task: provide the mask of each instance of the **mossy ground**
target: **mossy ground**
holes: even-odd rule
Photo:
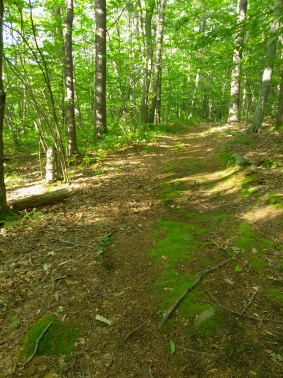
[[[283,266],[282,211],[265,202],[269,194],[282,194],[282,168],[280,164],[282,144],[278,135],[260,135],[246,139],[230,131],[226,134],[222,127],[217,131],[208,125],[191,127],[180,135],[158,136],[149,146],[131,145],[117,153],[112,150],[110,155],[100,154],[98,163],[74,166],[71,187],[72,195],[65,202],[40,209],[44,215],[36,218],[27,216],[20,229],[14,226],[2,230],[1,246],[1,303],[0,310],[2,330],[0,369],[5,375],[15,367],[15,377],[133,377],[171,377],[272,378],[282,376],[283,343],[282,338],[282,279]],[[205,276],[184,299],[160,330],[159,326],[162,316],[186,288],[199,277],[199,273],[229,258],[233,260]],[[36,341],[53,317],[55,322],[44,336],[49,337],[53,328],[64,326],[61,337],[58,328],[51,342],[58,343],[59,349],[53,350],[44,337],[39,341],[39,353],[21,370],[21,363],[32,355]],[[18,356],[11,353],[20,342],[24,332],[38,322],[29,348],[17,366]],[[226,142],[225,151],[231,155],[238,153],[252,162],[256,169],[234,167],[219,156]],[[211,309],[215,311],[214,315],[199,323],[200,315]],[[51,309],[63,306],[64,311],[49,318]],[[109,325],[97,320],[98,315],[109,320]],[[49,314],[44,320],[38,320],[38,313]],[[277,163],[264,165],[263,160]],[[254,187],[259,188],[255,194],[251,192]],[[97,250],[104,252],[97,257]],[[30,166],[27,172],[35,172]],[[82,331],[81,324],[87,325]],[[61,345],[59,339],[65,340]]]
[[[218,179],[210,182],[205,171],[208,160],[198,161],[196,166],[185,161],[182,166],[171,163],[167,168],[168,176],[161,186],[160,195],[165,206],[170,206],[171,217],[161,220],[153,233],[156,240],[154,247],[149,251],[150,260],[159,266],[159,274],[155,280],[154,291],[159,292],[160,300],[158,313],[161,317],[182,293],[197,279],[198,273],[209,267],[216,265],[220,257],[225,258],[220,249],[209,248],[218,237],[217,233],[224,230],[226,243],[224,250],[234,259],[229,268],[225,270],[224,277],[229,284],[234,286],[236,281],[243,287],[246,280],[254,282],[254,290],[259,290],[271,304],[283,307],[283,291],[277,288],[266,291],[260,282],[269,274],[270,266],[266,257],[266,252],[278,248],[277,244],[258,231],[254,226],[231,213],[231,208],[226,214],[222,205],[230,188],[237,191],[233,198],[242,202],[241,198],[251,197],[252,203],[258,203],[260,198],[258,194],[262,189],[262,177],[256,173],[250,172],[245,168],[233,168],[235,160],[228,151],[211,160],[217,165],[225,164],[226,174],[222,169]],[[226,348],[225,361],[237,370],[241,364],[246,364],[250,372],[254,371],[255,376],[264,377],[268,370],[261,362],[256,370],[246,359],[246,355],[258,354],[265,358],[260,349],[261,342],[256,340],[248,322],[243,318],[240,322],[233,313],[245,308],[245,301],[241,303],[245,294],[243,288],[239,297],[234,299],[238,305],[231,303],[225,305],[232,310],[231,314],[207,301],[207,288],[220,294],[222,278],[221,271],[206,277],[195,289],[188,293],[168,322],[162,327],[166,330],[178,329],[178,322],[184,325],[183,331],[190,340],[211,340],[212,344],[222,340],[222,347]],[[214,193],[222,211],[198,211],[201,200],[191,201],[190,193],[196,189]],[[212,308],[216,309],[216,314],[199,325],[194,321],[201,313]],[[281,196],[273,196],[269,203],[276,204],[281,203]],[[189,176],[195,167],[200,174],[197,179]],[[239,138],[239,142],[249,145],[251,140]],[[272,363],[270,358],[266,364],[271,368]],[[220,281],[215,284],[215,275]],[[222,298],[226,297],[225,291]]]
[[[71,352],[74,346],[75,341],[78,335],[78,330],[72,325],[67,325],[60,322],[58,318],[54,316],[46,315],[31,326],[24,339],[21,354],[21,358],[31,356],[35,349],[37,340],[39,340],[36,355],[44,355],[56,357],[64,356],[68,356]],[[41,338],[41,335],[49,324],[51,324]]]

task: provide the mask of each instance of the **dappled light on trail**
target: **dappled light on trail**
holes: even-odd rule
[[[276,155],[278,144],[267,145],[267,137],[263,136],[255,140],[237,139],[236,130],[229,127],[229,134],[203,124],[178,134],[159,136],[154,143],[128,147],[70,168],[69,196],[63,201],[20,212],[20,219],[10,223],[0,229],[1,274],[0,280],[2,339],[4,343],[1,366],[3,372],[15,368],[21,375],[24,358],[18,351],[28,328],[56,320],[56,326],[64,325],[63,329],[73,330],[70,339],[77,335],[70,358],[36,354],[25,367],[26,376],[55,374],[79,377],[82,371],[90,373],[87,377],[147,377],[149,363],[154,369],[156,377],[170,377],[207,376],[208,363],[214,376],[228,378],[232,377],[247,378],[247,372],[258,372],[267,368],[275,376],[280,376],[282,367],[272,360],[274,354],[283,355],[280,330],[282,319],[282,225],[283,215],[282,166]],[[59,189],[61,183],[54,183],[50,188],[43,185],[38,174],[37,179],[29,177],[16,188],[8,187],[9,195],[33,195],[32,189],[49,191]],[[186,289],[188,294],[159,329],[164,316]],[[236,166],[230,158],[235,152],[250,160],[247,166]],[[265,161],[256,161],[258,144]],[[14,166],[15,175],[20,176],[20,169]],[[271,350],[266,353],[266,342]]]

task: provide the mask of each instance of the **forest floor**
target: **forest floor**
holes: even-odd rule
[[[158,136],[154,143],[134,145],[96,160],[86,159],[78,166],[71,168],[70,196],[63,202],[23,212],[21,219],[0,229],[0,377],[38,377],[42,378],[75,377],[127,378],[268,377],[283,377],[283,231],[283,132],[264,129],[259,135],[248,137],[241,135],[235,127],[213,127],[204,124],[173,132]],[[18,156],[6,163],[8,198],[14,198],[36,188],[46,191],[56,189],[42,185],[36,157]],[[164,315],[186,289],[188,293],[165,322]],[[235,165],[234,153],[243,156],[251,163],[243,166]]]

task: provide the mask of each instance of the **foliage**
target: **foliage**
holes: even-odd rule
[[[194,125],[205,119],[211,122],[226,120],[228,113],[233,47],[237,22],[235,1],[179,2],[169,1],[166,9],[165,32],[163,45],[161,123],[158,131],[153,124],[142,125],[142,133],[181,131],[182,123]],[[64,116],[64,62],[62,29],[65,15],[64,1],[42,0],[30,4],[26,0],[18,4],[7,1],[6,5],[4,34],[5,38],[5,77],[7,88],[7,101],[5,135],[8,150],[13,145],[16,150],[37,149],[40,139],[48,144],[53,141],[56,123],[61,134],[63,145],[67,143]],[[146,15],[150,2],[146,0],[141,2],[123,3],[107,2],[107,59],[108,63],[107,82],[108,131],[111,136],[102,142],[105,147],[114,148],[140,139],[141,130],[138,126],[138,116],[143,87],[143,74],[147,59],[146,48],[152,46],[153,65],[156,45],[154,35],[158,25],[159,9],[157,0],[152,15],[152,40],[150,45],[144,30]],[[73,31],[73,53],[75,77],[77,138],[80,149],[91,148],[93,142],[94,98],[93,78],[94,72],[94,30],[93,25],[94,5],[82,0],[76,0]],[[245,113],[246,93],[252,94],[251,113],[255,107],[259,86],[259,74],[264,66],[264,60],[259,58],[265,53],[273,13],[268,0],[260,4],[251,0],[244,27],[246,35],[242,64],[242,118]],[[280,82],[280,60],[276,56],[275,84]],[[277,100],[277,85],[267,111],[271,113]],[[236,136],[237,140],[249,143],[248,137]],[[154,82],[154,72],[151,72],[150,85]]]

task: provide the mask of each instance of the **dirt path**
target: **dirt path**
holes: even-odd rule
[[[12,227],[1,230],[0,249],[1,256],[0,295],[1,323],[0,348],[0,377],[120,377],[179,378],[207,377],[279,377],[283,367],[282,309],[283,305],[282,280],[282,209],[266,203],[268,192],[282,194],[282,166],[262,165],[259,160],[276,162],[283,157],[278,152],[280,140],[272,133],[269,146],[264,135],[247,145],[243,138],[235,145],[228,133],[202,125],[177,135],[161,136],[147,147],[137,146],[100,160],[93,165],[74,169],[72,174],[71,197],[63,203],[44,208],[27,215],[25,220]],[[22,368],[27,358],[18,353],[25,333],[34,323],[46,315],[54,317],[67,326],[71,324],[76,328],[75,346],[70,357],[36,356]],[[234,257],[232,262],[208,275],[160,329],[159,324],[163,314],[186,287],[198,277],[198,273],[218,264],[229,257]],[[233,153],[244,154],[256,168],[236,168],[224,162],[220,157],[224,142]],[[213,308],[212,317],[197,326],[197,318]],[[60,334],[51,341],[56,344]]]

